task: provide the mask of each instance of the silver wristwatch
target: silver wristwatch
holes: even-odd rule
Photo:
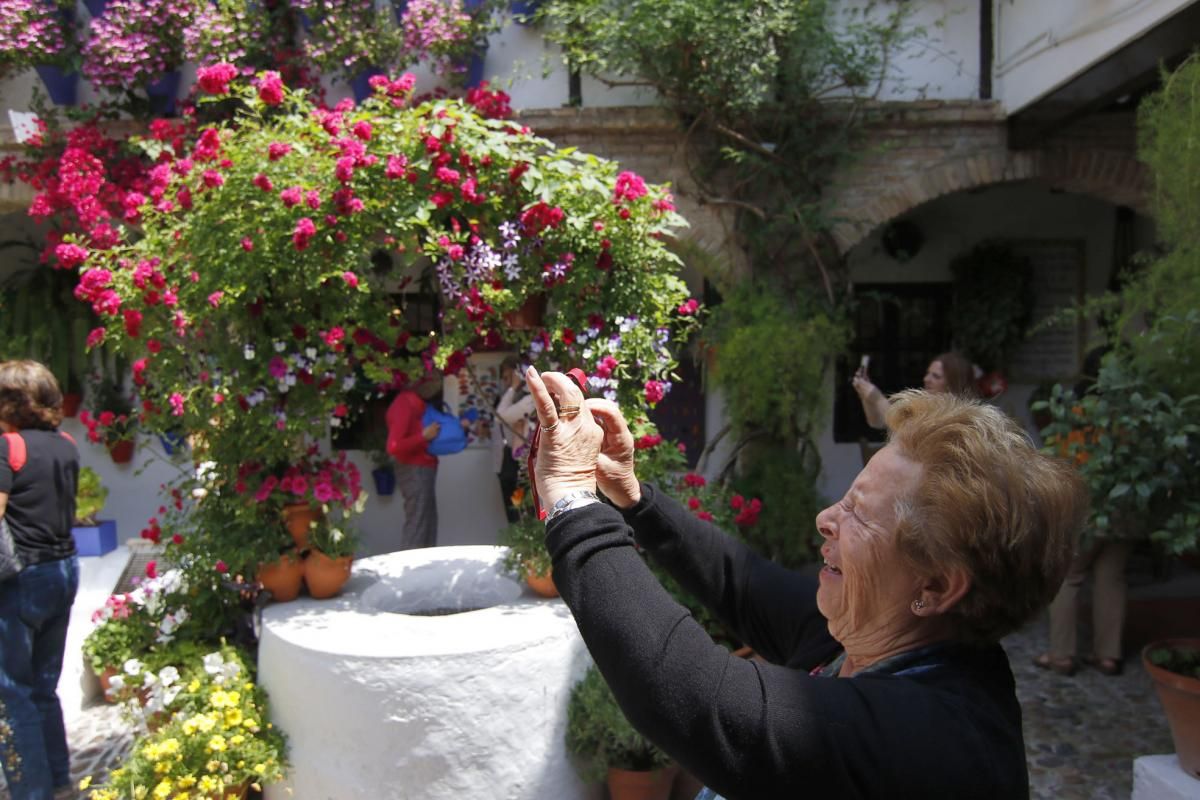
[[[578,490],[569,493],[558,499],[548,513],[544,520],[547,524],[565,512],[573,509],[600,502],[595,492],[588,490]]]

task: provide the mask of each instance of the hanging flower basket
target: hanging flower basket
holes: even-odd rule
[[[376,489],[376,494],[380,496],[389,496],[394,494],[396,486],[396,478],[394,468],[390,466],[384,466],[372,470],[372,476]]]

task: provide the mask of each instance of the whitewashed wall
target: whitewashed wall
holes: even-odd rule
[[[1033,102],[1182,9],[1193,4],[1195,0],[1018,0],[999,0],[996,4],[996,48],[994,74],[997,96],[1011,114]]]

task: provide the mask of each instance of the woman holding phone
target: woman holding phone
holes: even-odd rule
[[[936,356],[929,364],[923,379],[923,388],[930,393],[947,392],[970,399],[976,396],[972,363],[958,352],[949,351]],[[877,386],[871,382],[868,372],[869,356],[864,356],[859,368],[852,377],[852,385],[859,396],[869,425],[878,429],[885,429],[885,419],[889,406],[889,400]]]

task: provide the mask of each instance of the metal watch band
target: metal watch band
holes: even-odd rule
[[[595,492],[587,490],[578,490],[569,493],[558,499],[550,510],[545,519],[547,524],[566,511],[600,502]]]

